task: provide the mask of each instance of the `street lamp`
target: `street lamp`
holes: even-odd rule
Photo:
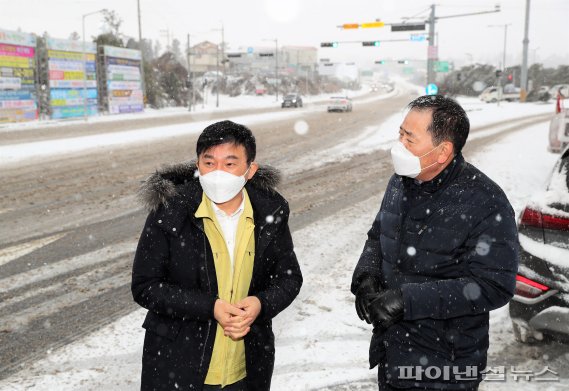
[[[274,38],[276,39],[265,39],[262,41],[270,41],[275,42],[275,79],[276,87],[275,85],[276,95],[276,99],[277,103],[279,101],[278,94],[279,83],[278,72],[278,39]]]
[[[488,27],[493,27],[504,28],[504,41],[502,67],[502,68],[505,73],[506,67],[506,55],[507,33],[507,29],[510,24],[504,24],[500,25],[488,25]],[[502,97],[502,84],[501,75],[498,79],[498,96],[497,103],[498,107],[500,105],[500,101]]]
[[[216,108],[220,107],[219,106],[219,88],[220,90],[219,83],[219,45],[216,45],[217,50],[216,51]],[[222,63],[225,64],[224,48],[225,47],[224,38],[224,29],[223,22],[220,29],[212,29],[212,31],[220,31],[221,33],[222,41],[221,46],[222,44]],[[225,65],[224,66],[224,71],[225,69]]]
[[[85,30],[85,21],[86,17],[94,14],[103,13],[107,11],[106,9],[102,9],[97,11],[92,12],[82,15],[82,42],[83,74],[83,96],[84,116],[84,120],[87,121],[87,94],[86,81],[87,83],[86,74],[87,70],[86,67],[86,53]]]
[[[488,25],[488,27],[492,27],[503,28],[504,30],[504,35],[503,54],[502,68],[505,72],[506,66],[506,52],[507,36],[507,32],[508,26],[512,25],[510,24],[502,24],[500,25]]]

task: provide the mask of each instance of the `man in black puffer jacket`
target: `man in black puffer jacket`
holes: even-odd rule
[[[132,269],[132,292],[134,300],[149,311],[142,326],[146,329],[142,360],[141,391],[188,390],[269,391],[275,356],[274,335],[272,329],[272,318],[289,306],[298,294],[302,283],[302,275],[294,250],[288,223],[290,210],[287,201],[275,190],[281,176],[276,170],[256,163],[256,141],[249,128],[230,121],[221,121],[207,127],[198,138],[196,149],[197,161],[167,167],[148,178],[141,190],[142,197],[150,211],[140,238]]]
[[[391,152],[396,174],[390,179],[379,211],[368,234],[368,239],[353,275],[351,290],[356,296],[356,309],[359,317],[374,326],[370,350],[370,368],[377,366],[379,390],[477,390],[486,364],[489,341],[489,312],[506,304],[513,295],[518,261],[518,246],[514,212],[504,193],[494,182],[464,159],[461,152],[469,133],[469,122],[465,112],[454,100],[440,96],[423,96],[410,103],[408,113],[400,127],[399,140]]]

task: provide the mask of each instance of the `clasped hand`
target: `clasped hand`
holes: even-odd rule
[[[251,324],[253,323],[258,316],[261,310],[261,302],[256,296],[249,296],[234,304],[229,303],[220,299],[216,300],[214,307],[214,317],[224,330],[224,335],[229,337],[233,340],[237,340],[242,338],[249,333]]]

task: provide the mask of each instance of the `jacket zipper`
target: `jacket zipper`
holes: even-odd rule
[[[212,293],[211,286],[211,285],[207,263],[207,245],[205,232],[202,231],[202,235],[204,244],[204,255],[206,275],[208,284],[208,289],[209,293]],[[201,371],[203,364],[205,356],[207,345],[211,331],[212,320],[208,318],[208,327],[206,335],[206,340],[205,340],[199,367]]]

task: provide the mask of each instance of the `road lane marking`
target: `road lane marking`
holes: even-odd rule
[[[9,247],[0,250],[0,266],[5,264],[13,260],[28,254],[38,249],[48,245],[62,238],[68,234],[66,233],[60,233],[58,234],[34,240]],[[2,213],[1,209],[0,213]]]
[[[5,293],[11,290],[28,286],[41,281],[47,280],[62,274],[87,266],[98,264],[110,259],[124,255],[133,253],[136,247],[136,241],[126,241],[118,243],[87,253],[55,262],[30,270],[26,270],[19,273],[0,280],[0,293]]]

